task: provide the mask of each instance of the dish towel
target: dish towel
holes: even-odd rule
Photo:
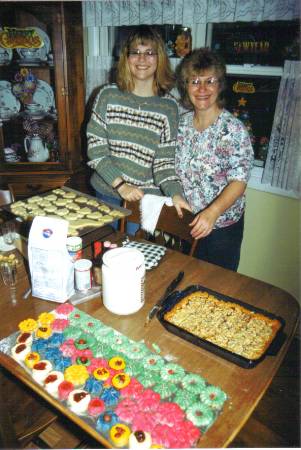
[[[168,206],[173,206],[172,198],[170,197],[159,196],[150,194],[145,194],[140,202],[141,220],[141,225],[142,229],[152,234],[154,234],[156,227],[161,211],[161,210],[165,203]]]

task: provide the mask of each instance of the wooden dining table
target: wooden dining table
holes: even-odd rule
[[[155,344],[163,357],[171,358],[188,371],[199,374],[212,384],[220,387],[228,396],[221,413],[213,425],[199,440],[197,446],[207,448],[227,447],[242,428],[260,401],[272,381],[286,354],[296,330],[299,318],[299,304],[290,294],[276,287],[259,280],[207,263],[173,250],[168,249],[157,267],[147,271],[145,283],[145,305],[133,315],[119,316],[111,313],[104,307],[101,296],[77,305],[78,308],[134,340],[143,340],[151,349]],[[191,285],[198,284],[279,316],[285,321],[283,342],[276,355],[271,356],[267,355],[259,364],[252,368],[244,368],[211,352],[182,339],[166,330],[156,316],[146,328],[144,325],[148,312],[164,293],[167,286],[176,276],[180,270],[184,271],[184,277],[177,289],[183,289]],[[22,297],[29,285],[29,281],[27,271],[23,263],[19,266],[16,301],[12,301],[8,288],[0,280],[0,315],[1,319],[0,340],[17,331],[19,322],[27,318],[37,318],[40,313],[55,309],[58,304],[30,296],[26,300]],[[61,402],[50,395],[39,385],[30,376],[12,357],[0,352],[0,365],[37,393],[86,432],[106,447],[111,447],[110,443],[85,421],[71,411]],[[11,442],[7,442],[7,447],[12,447]],[[20,260],[22,256],[16,251]]]

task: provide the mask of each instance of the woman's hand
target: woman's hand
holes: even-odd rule
[[[211,210],[209,208],[205,210],[196,215],[195,219],[189,224],[192,228],[191,233],[190,233],[193,238],[198,239],[203,238],[210,234],[219,215],[215,212]]]
[[[185,199],[180,195],[174,195],[172,198],[173,204],[175,207],[179,218],[181,218],[183,217],[182,208],[192,212],[192,211],[189,205]]]
[[[130,201],[136,201],[140,200],[144,196],[144,192],[139,188],[126,183],[121,186],[120,187],[117,191],[121,197],[125,200]]]

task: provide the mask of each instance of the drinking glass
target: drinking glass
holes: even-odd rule
[[[15,223],[13,222],[6,222],[2,225],[1,229],[3,237],[4,242],[8,245],[12,245],[14,243],[15,239]]]
[[[14,261],[7,263],[2,263],[0,266],[2,278],[5,285],[11,288],[15,288],[16,286],[17,270],[16,263],[17,262]]]

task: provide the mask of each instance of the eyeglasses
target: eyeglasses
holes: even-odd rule
[[[143,52],[139,50],[130,50],[127,55],[133,59],[137,59],[141,56],[143,56],[147,59],[152,59],[157,56],[157,53],[153,50],[150,49]]]
[[[200,87],[201,85],[206,88],[211,89],[215,87],[218,83],[219,79],[215,77],[211,77],[206,79],[202,79],[198,77],[197,78],[193,78],[189,79],[186,81],[189,86],[196,88],[196,87]]]

